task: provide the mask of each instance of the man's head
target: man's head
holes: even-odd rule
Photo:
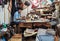
[[[20,13],[23,9],[22,8],[18,8],[18,12]]]

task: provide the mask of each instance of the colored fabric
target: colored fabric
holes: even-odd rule
[[[38,38],[39,41],[54,41],[54,37],[50,35],[40,35]]]
[[[41,29],[41,27],[38,31],[36,38],[36,41],[54,41],[54,35],[48,34],[46,33],[47,29]]]

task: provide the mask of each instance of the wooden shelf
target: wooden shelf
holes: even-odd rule
[[[50,8],[49,6],[44,6],[46,7],[36,8],[34,9],[39,9]]]
[[[53,14],[40,14],[43,16],[51,16]]]

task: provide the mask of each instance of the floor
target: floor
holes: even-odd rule
[[[27,39],[27,41],[35,41],[35,39],[34,38],[31,38]],[[59,40],[60,41],[60,37]],[[26,41],[25,39],[24,41]]]
[[[23,37],[25,38],[21,41],[35,41],[36,37],[36,35],[29,37]]]
[[[27,41],[35,41],[35,38],[29,38]],[[59,38],[59,41],[60,41],[60,38]],[[26,41],[26,40],[25,40]]]
[[[59,40],[60,41],[60,37]]]
[[[31,38],[29,39],[23,41],[35,41],[35,39]]]

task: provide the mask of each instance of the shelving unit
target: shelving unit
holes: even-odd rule
[[[53,16],[52,15],[50,8],[51,7],[44,7],[40,8],[35,8],[36,12],[39,12],[40,16],[47,16],[45,17],[49,16]]]

